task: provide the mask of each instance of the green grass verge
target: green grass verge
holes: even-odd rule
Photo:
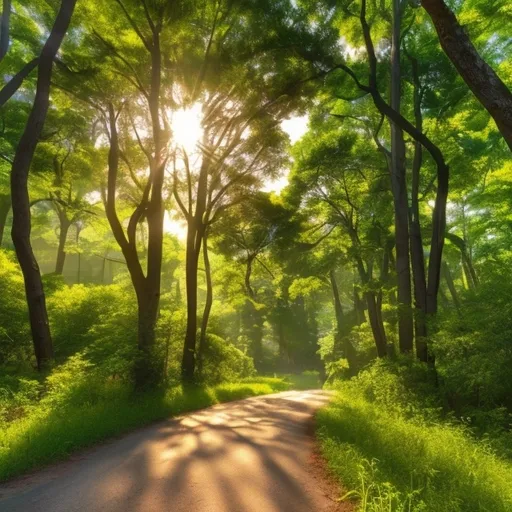
[[[460,427],[444,423],[428,423],[418,418],[409,418],[388,412],[382,406],[368,401],[362,396],[344,391],[343,385],[329,406],[319,411],[317,418],[318,435],[322,451],[332,472],[349,492],[346,498],[358,499],[358,510],[368,512],[416,511],[449,512],[512,512],[512,464],[496,456],[485,444],[474,439]]]
[[[13,421],[0,431],[0,482],[28,471],[65,458],[73,452],[144,425],[185,412],[199,409],[219,403],[282,391],[290,388],[290,383],[281,378],[254,378],[235,383],[226,383],[211,387],[191,389],[184,392],[181,387],[175,387],[165,390],[133,396],[127,387],[113,382],[106,385],[91,400],[90,395],[77,395],[70,401],[63,403],[40,405],[33,408],[23,418]]]

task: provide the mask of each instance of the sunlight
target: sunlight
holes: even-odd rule
[[[178,147],[183,147],[187,153],[193,153],[196,149],[198,144],[201,140],[203,134],[202,121],[202,105],[196,102],[192,107],[175,110],[170,113],[171,125],[173,132],[173,143]]]
[[[175,235],[178,239],[182,241],[186,239],[187,229],[185,221],[181,220],[176,220],[170,212],[166,210],[164,217],[164,232],[170,234]]]

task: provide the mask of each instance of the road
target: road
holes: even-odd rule
[[[308,512],[341,510],[335,500],[337,491],[326,480],[314,451],[312,420],[313,412],[328,401],[329,394],[319,390],[287,392],[223,404],[158,423],[82,453],[63,463],[57,464],[24,478],[0,485],[0,511],[6,512]]]

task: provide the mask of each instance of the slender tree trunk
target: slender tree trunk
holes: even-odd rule
[[[106,257],[104,257],[102,263],[102,273],[101,271],[102,277],[102,284],[105,285],[106,267]]]
[[[379,309],[377,298],[375,292],[367,290],[364,293],[367,306],[368,318],[376,347],[378,357],[385,357],[387,354],[387,338]],[[356,256],[357,265],[361,281],[364,286],[368,285],[371,277],[366,270],[362,259],[360,256]]]
[[[434,210],[432,216],[432,234],[428,267],[427,294],[427,314],[434,315],[437,310],[437,296],[439,287],[446,222],[446,205],[448,196],[449,176],[449,168],[441,151],[424,133],[420,131],[383,99],[377,87],[377,59],[371,36],[371,30],[366,18],[366,0],[361,1],[360,20],[368,56],[370,70],[368,87],[358,82],[358,87],[371,95],[375,105],[380,112],[425,147],[437,165],[437,186]]]
[[[244,317],[245,329],[250,342],[250,353],[254,360],[255,365],[258,370],[262,370],[263,354],[263,349],[262,345],[263,337],[263,316],[262,312],[258,310],[254,303],[255,298],[255,294],[251,284],[252,266],[254,260],[254,256],[248,255],[246,263],[245,285],[247,297],[245,305],[245,313]]]
[[[7,222],[8,215],[11,208],[11,199],[10,195],[2,195],[0,198],[0,246],[2,245],[3,237],[5,229]]]
[[[345,354],[341,346],[342,335],[344,326],[343,315],[343,311],[334,269],[331,269],[329,273],[330,283],[332,288],[334,309],[335,311],[336,327],[334,340],[333,355],[335,359],[337,359]]]
[[[382,324],[382,320],[377,303],[377,299],[374,292],[365,292],[365,296],[369,320],[377,351],[377,356],[380,358],[387,356],[387,340],[384,328]]]
[[[0,61],[4,58],[8,51],[9,47],[9,34],[10,24],[11,4],[11,0],[3,0],[3,6],[0,27]]]
[[[355,357],[355,352],[348,336],[342,337],[345,331],[343,310],[340,297],[338,286],[334,269],[331,269],[329,274],[333,295],[336,323],[336,330],[334,342],[333,353],[334,358],[337,359],[341,356],[345,357],[349,363],[349,368],[353,368]],[[342,344],[342,340],[344,340],[343,346]]]
[[[460,303],[455,285],[453,279],[450,269],[446,262],[443,262],[442,268],[445,280],[447,285],[454,304],[458,312],[460,309]]]
[[[31,328],[37,363],[39,369],[49,360],[53,359],[53,347],[47,313],[45,297],[40,271],[30,243],[31,223],[30,203],[28,189],[28,178],[30,167],[38,141],[41,135],[49,105],[49,100],[53,61],[66,34],[77,0],[62,0],[53,28],[42,50],[39,62],[36,96],[23,133],[20,139],[13,162],[11,174],[11,192],[13,212],[12,238],[24,278]]]
[[[410,233],[410,246],[414,288],[415,310],[415,323],[416,355],[420,361],[428,362],[429,358],[428,349],[426,341],[427,333],[426,315],[427,311],[427,288],[422,236],[419,212],[419,193],[420,175],[423,159],[423,146],[416,140],[414,148],[414,155],[412,167],[411,206],[409,213]],[[413,96],[413,103],[415,118],[415,126],[421,133],[423,130],[423,122],[421,110],[421,98],[420,83],[416,58],[409,57],[412,65],[414,89]]]
[[[186,280],[187,302],[187,322],[181,368],[182,376],[183,383],[191,383],[194,379],[196,360],[197,316],[198,263],[206,226],[203,218],[206,211],[208,181],[209,159],[204,155],[198,178],[196,202],[194,215],[191,211],[188,219],[187,232],[186,257]]]
[[[493,118],[510,149],[512,150],[512,93],[496,73],[481,57],[472,43],[465,30],[459,23],[456,17],[443,0],[422,0],[421,4],[429,14],[436,29],[442,48],[468,86],[480,102]]]
[[[78,261],[77,268],[77,284],[81,284],[81,254],[79,246],[80,235],[81,229],[80,225],[77,222],[76,227],[76,234],[77,256]]]
[[[462,261],[468,282],[470,285],[470,287],[475,287],[479,285],[479,280],[474,267],[473,264],[470,253],[468,249],[466,241],[457,235],[449,232],[444,235],[448,240],[460,250],[461,256]]]
[[[406,175],[405,146],[403,132],[399,125],[390,120],[391,134],[391,186],[394,198],[396,266],[398,299],[399,327],[399,346],[402,353],[411,352],[413,348],[413,327],[410,266],[409,255],[408,196],[407,198]],[[401,101],[401,78],[400,59],[401,27],[401,0],[393,0],[392,44],[391,53],[391,108],[399,113]]]
[[[203,244],[203,253],[206,281],[206,299],[203,313],[198,352],[198,370],[200,374],[202,372],[203,360],[206,344],[206,336],[209,319],[210,314],[213,302],[213,289],[211,273],[211,268],[208,251],[208,235],[207,230],[204,235]]]
[[[13,76],[4,86],[0,91],[0,107],[4,105],[13,95],[19,88],[23,82],[26,77],[37,67],[40,58],[35,58],[23,66],[20,71]]]
[[[69,228],[71,224],[66,217],[64,212],[58,212],[60,225],[59,242],[57,252],[56,264],[55,269],[55,274],[62,275],[64,267],[66,256],[65,248],[68,234]]]
[[[194,378],[196,359],[197,314],[197,297],[198,275],[198,263],[200,248],[196,246],[197,241],[202,239],[198,235],[198,230],[196,226],[196,220],[194,219],[189,223],[188,230],[186,252],[186,286],[187,308],[187,320],[182,363],[182,377],[185,382],[192,382]]]

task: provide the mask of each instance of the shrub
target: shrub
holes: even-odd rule
[[[30,329],[27,319],[28,315],[25,297],[23,276],[19,267],[11,254],[0,249],[0,365],[6,365],[23,363],[28,364],[33,358]]]
[[[418,395],[412,394],[407,385],[411,378],[409,372],[417,376],[414,366],[398,372],[390,371],[385,364],[378,363],[350,381],[337,383],[338,393],[330,405],[318,413],[317,422],[322,449],[331,470],[350,491],[349,495],[359,498],[359,510],[381,512],[390,510],[403,511],[466,512],[482,511],[508,512],[512,503],[512,465],[496,455],[487,443],[474,439],[465,425],[442,422],[435,413],[435,407],[424,409]]]
[[[255,370],[253,360],[238,349],[221,338],[212,334],[207,334],[202,375],[202,379],[209,384],[215,384],[226,381],[234,381],[245,377],[249,377],[255,374]]]

